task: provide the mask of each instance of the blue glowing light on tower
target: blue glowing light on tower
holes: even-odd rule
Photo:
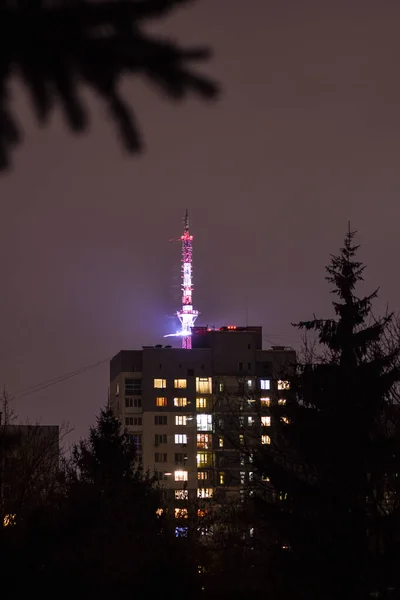
[[[186,210],[184,221],[184,231],[181,237],[182,249],[182,308],[176,313],[181,325],[181,329],[174,334],[170,334],[164,337],[179,336],[182,340],[182,348],[187,349],[192,349],[191,340],[192,328],[199,314],[199,312],[193,308],[193,302],[192,298],[193,288],[192,271],[193,235],[190,236],[188,211]]]

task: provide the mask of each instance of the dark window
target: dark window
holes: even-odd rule
[[[194,369],[190,368],[191,369],[187,369],[187,375],[190,376],[194,376]]]
[[[142,435],[140,434],[132,434],[128,436],[129,441],[132,443],[136,450],[141,450],[142,448]]]
[[[156,416],[154,417],[154,421],[155,425],[167,425],[167,416],[161,415],[163,416]]]
[[[141,400],[140,398],[126,398],[125,401],[125,407],[130,408],[141,408],[142,405]]]
[[[167,453],[155,453],[155,462],[167,462]]]
[[[252,363],[250,362],[248,362],[248,370],[251,370],[252,368]]]
[[[239,362],[238,365],[238,367],[239,371],[243,371],[243,362]]]
[[[184,462],[184,454],[182,453],[175,453],[175,463],[179,464]]]
[[[143,380],[139,379],[125,378],[125,395],[141,395],[142,393],[142,381]]]
[[[249,351],[251,349],[251,345],[249,342],[248,347]]]
[[[155,445],[164,444],[168,443],[167,442],[167,435],[165,434],[155,434]]]
[[[125,420],[125,425],[130,426],[141,426],[142,424],[142,417],[126,417]]]

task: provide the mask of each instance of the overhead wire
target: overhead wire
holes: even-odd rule
[[[94,369],[111,360],[112,356],[111,356],[94,363],[64,374],[58,376],[52,379],[41,382],[17,392],[12,396],[15,398],[21,398],[44,390],[80,375]],[[287,341],[294,341],[294,339],[290,336],[268,333],[263,335],[263,338],[271,344],[275,343],[269,338],[276,338],[287,339]]]
[[[108,357],[90,365],[87,365],[76,370],[59,376],[50,380],[45,381],[37,384],[28,388],[22,390],[18,392],[13,395],[14,398],[20,398],[41,391],[70,379],[78,376],[86,372],[98,367],[103,364],[110,361],[112,357]]]

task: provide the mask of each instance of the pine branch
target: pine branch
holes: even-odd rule
[[[89,124],[89,114],[79,94],[86,85],[102,98],[119,134],[123,146],[129,153],[142,152],[143,143],[133,111],[121,97],[118,87],[122,77],[126,75],[139,75],[151,81],[170,99],[181,100],[191,91],[204,99],[216,98],[217,88],[214,82],[193,70],[192,63],[207,60],[210,52],[203,48],[184,48],[172,41],[163,40],[144,31],[141,26],[149,20],[162,17],[182,4],[187,4],[192,0],[111,0],[104,2],[62,0],[50,1],[20,2],[2,1],[0,7],[0,169],[9,168],[11,151],[22,141],[22,134],[8,94],[8,84],[14,72],[19,76],[30,95],[34,112],[40,124],[46,124],[55,106],[61,107],[70,130],[74,132],[86,131]]]

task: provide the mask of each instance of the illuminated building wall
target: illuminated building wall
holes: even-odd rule
[[[230,493],[240,494],[253,476],[253,466],[244,460],[228,433],[237,432],[237,418],[244,436],[248,431],[260,443],[268,443],[270,426],[269,409],[272,402],[279,402],[280,386],[279,374],[283,366],[295,363],[295,351],[280,347],[262,350],[262,331],[260,327],[229,327],[212,330],[202,327],[194,327],[192,334],[192,349],[153,346],[131,351],[121,351],[112,360],[110,366],[110,399],[112,410],[135,441],[145,469],[156,474],[175,509],[183,509],[188,500],[198,499],[205,502],[213,496],[222,500]],[[228,398],[239,405],[243,401],[239,418],[226,404]],[[251,401],[259,401],[261,414],[255,419]],[[183,513],[177,512],[178,518],[185,519]]]

